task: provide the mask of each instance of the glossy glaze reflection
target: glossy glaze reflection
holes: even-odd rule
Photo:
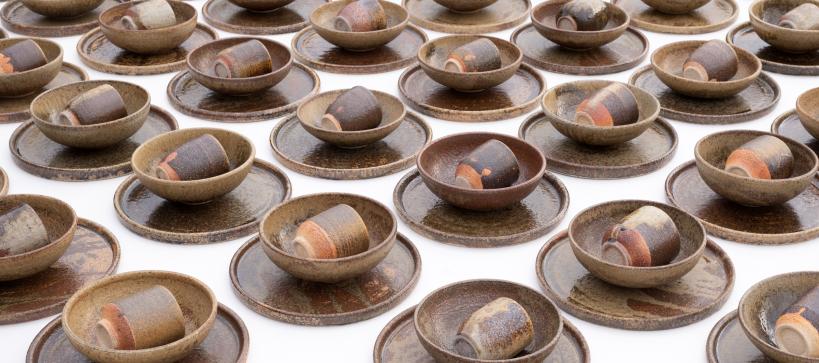
[[[433,0],[403,0],[402,4],[409,13],[411,22],[424,28],[440,32],[460,34],[477,34],[494,32],[510,28],[525,21],[531,7],[529,0],[500,0],[482,9],[468,13],[459,13],[451,11]]]
[[[39,95],[48,90],[67,84],[87,80],[88,76],[84,70],[77,66],[70,63],[64,62],[61,70],[55,78],[40,91],[23,97],[15,98],[0,98],[0,124],[6,123],[26,121],[31,117],[29,110],[31,102]]]
[[[712,32],[725,28],[735,21],[739,14],[739,5],[733,0],[713,0],[701,7],[686,14],[665,14],[653,9],[640,0],[611,0],[614,4],[619,6],[629,13],[632,20],[631,24],[636,27],[656,32],[680,34],[698,34]]]
[[[0,13],[4,27],[16,33],[27,35],[43,37],[62,37],[82,34],[98,26],[98,20],[99,16],[103,11],[120,3],[118,0],[106,0],[97,8],[85,14],[70,18],[51,18],[45,17],[30,10],[18,0],[8,1],[4,5]]]
[[[754,54],[761,60],[764,70],[777,73],[797,75],[819,75],[819,52],[809,52],[800,54],[783,52],[776,49],[761,39],[754,30],[750,23],[748,22],[739,25],[728,33],[726,37],[727,41]]]
[[[324,4],[327,0],[304,0],[294,1],[283,7],[270,12],[251,12],[232,3],[228,0],[210,0],[202,6],[202,14],[207,23],[221,30],[233,33],[246,34],[275,34],[295,32],[309,25],[308,19],[313,10]]]
[[[792,110],[782,115],[775,120],[771,127],[771,132],[775,134],[781,135],[802,143],[806,145],[819,155],[819,141],[809,134],[802,124],[797,113]]]
[[[729,313],[716,324],[710,333],[706,349],[709,363],[776,363],[773,359],[767,357],[752,344],[745,334],[739,322],[737,312],[733,311]]]

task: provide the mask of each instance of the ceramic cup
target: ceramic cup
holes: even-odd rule
[[[819,139],[819,87],[808,91],[799,96],[797,100],[796,109],[802,125],[815,139]]]
[[[169,52],[176,48],[188,39],[195,30],[197,23],[197,10],[191,5],[182,1],[168,1],[176,15],[177,21],[176,25],[156,29],[138,30],[130,30],[121,26],[120,21],[123,15],[130,7],[147,0],[127,2],[112,7],[100,14],[99,20],[102,31],[106,38],[116,46],[137,54],[160,54]]]
[[[819,49],[819,30],[801,30],[782,27],[777,24],[781,16],[794,8],[807,2],[813,3],[819,6],[819,0],[756,0],[749,7],[749,16],[751,24],[754,30],[760,38],[777,49],[785,52],[796,53],[802,53],[811,52]]]
[[[333,25],[333,20],[341,9],[354,0],[341,0],[330,2],[319,7],[311,13],[309,20],[313,28],[322,38],[339,47],[353,51],[367,51],[383,46],[399,36],[407,26],[409,20],[408,11],[398,4],[382,0],[378,0],[384,9],[387,19],[387,28],[379,30],[360,32],[336,30]]]
[[[557,16],[564,5],[573,0],[547,0],[534,7],[531,14],[531,21],[535,28],[541,35],[555,43],[567,48],[580,50],[600,47],[613,41],[620,37],[628,28],[631,17],[619,7],[611,3],[606,2],[606,11],[610,20],[603,29],[595,31],[576,31],[560,29],[556,26]]]
[[[268,89],[279,83],[289,74],[293,61],[293,57],[288,47],[280,43],[265,38],[245,37],[239,37],[216,40],[206,44],[192,51],[187,58],[187,65],[191,75],[197,82],[218,93],[229,95],[245,95],[260,92]],[[259,76],[240,78],[227,78],[219,77],[214,74],[212,64],[218,53],[225,49],[250,40],[258,40],[266,47],[272,59],[273,71]]]
[[[433,80],[445,86],[464,92],[475,92],[491,88],[504,82],[514,75],[522,62],[522,53],[518,47],[511,42],[497,38],[477,35],[451,35],[435,39],[426,43],[419,49],[417,57],[423,71]],[[453,49],[480,38],[486,38],[492,41],[500,50],[501,60],[501,67],[495,70],[480,72],[469,72],[463,73],[445,70],[444,64]]]
[[[656,10],[663,13],[676,15],[687,14],[703,6],[712,0],[640,0],[644,3]]]
[[[93,10],[103,3],[105,0],[65,0],[61,1],[49,0],[21,0],[22,4],[32,11],[45,17],[58,18],[70,18],[85,14]]]
[[[45,55],[48,62],[45,65],[26,71],[0,75],[0,97],[19,97],[28,95],[41,89],[53,80],[61,72],[63,61],[63,52],[61,47],[56,43],[50,40],[37,38],[9,38],[5,39],[0,39],[0,51],[12,45],[27,39],[32,39],[42,50]]]

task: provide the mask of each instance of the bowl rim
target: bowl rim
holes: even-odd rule
[[[16,72],[8,74],[0,74],[0,79],[8,79],[5,77],[20,77],[33,74],[35,72],[40,71],[56,62],[64,63],[64,49],[56,42],[50,39],[39,37],[12,37],[0,39],[0,44],[5,43],[11,43],[15,44],[27,40],[31,40],[37,43],[42,42],[57,47],[58,53],[53,59],[49,60],[47,58],[47,63],[39,67],[21,72]]]
[[[37,199],[43,200],[58,206],[65,212],[70,212],[72,220],[72,226],[68,228],[68,230],[58,237],[52,239],[45,245],[33,250],[22,253],[0,257],[0,262],[9,261],[27,256],[31,256],[53,247],[58,242],[66,238],[75,232],[79,219],[74,209],[66,202],[60,199],[45,195],[39,194],[8,194],[0,196],[0,201],[7,199],[19,199],[21,198],[26,200]]]
[[[798,113],[801,122],[801,115],[809,115],[812,113],[808,111],[808,105],[806,105],[806,101],[807,97],[812,96],[819,96],[819,87],[816,88],[808,89],[798,96],[796,102],[796,109]],[[814,122],[819,122],[819,118],[815,116],[811,116],[809,121]],[[813,111],[819,111],[819,107],[815,107]]]
[[[356,86],[350,88],[331,90],[316,94],[303,101],[296,109],[295,115],[302,127],[308,128],[319,132],[338,135],[366,135],[372,133],[376,133],[394,127],[396,123],[400,123],[405,119],[407,111],[406,106],[399,98],[391,94],[384,92],[367,88],[371,92],[375,95],[383,96],[398,102],[401,106],[402,110],[400,116],[392,120],[387,123],[371,129],[352,131],[339,131],[320,128],[313,125],[300,117],[303,109],[307,104],[317,100],[322,97],[326,97],[338,94],[335,98],[342,93],[351,89]]]
[[[251,36],[237,36],[227,38],[215,39],[200,46],[189,52],[185,61],[188,70],[200,76],[214,80],[233,83],[246,82],[260,80],[267,78],[287,69],[291,68],[294,62],[294,57],[292,51],[282,43],[274,40],[261,37]],[[206,47],[219,43],[227,43],[231,41],[243,40],[234,44],[237,45],[247,41],[256,40],[262,43],[273,44],[286,51],[288,55],[288,59],[286,63],[270,72],[255,76],[239,78],[229,78],[208,74],[201,70],[192,63],[193,56],[202,51]],[[224,47],[219,50],[224,50]]]
[[[685,48],[694,46],[698,47],[711,40],[700,40],[684,40],[665,44],[654,50],[650,57],[650,63],[654,71],[662,73],[665,76],[679,82],[682,82],[703,87],[717,85],[722,85],[737,86],[758,78],[762,71],[762,61],[755,55],[746,50],[735,45],[721,40],[730,46],[737,55],[738,58],[743,58],[751,60],[755,70],[748,76],[736,79],[715,82],[694,80],[682,77],[669,71],[658,64],[657,59],[661,55],[661,52],[666,51],[673,47]]]
[[[508,40],[492,36],[479,34],[451,34],[429,40],[419,47],[416,56],[417,61],[423,66],[444,74],[455,76],[467,76],[472,77],[504,72],[514,68],[519,67],[523,59],[523,51],[515,44]],[[427,57],[422,56],[423,52],[427,49],[440,41],[448,39],[466,39],[477,40],[480,38],[486,38],[495,43],[499,43],[517,52],[517,57],[511,62],[496,69],[484,71],[463,73],[460,72],[448,71],[429,62]],[[408,71],[413,69],[409,67]]]
[[[748,7],[749,19],[752,25],[755,24],[763,24],[772,28],[780,32],[795,34],[812,34],[819,35],[819,29],[794,29],[782,27],[777,24],[766,22],[761,16],[761,9],[759,9],[762,5],[771,0],[754,0]],[[814,2],[809,0],[804,3],[812,3]],[[819,4],[813,4],[819,6]]]
[[[553,336],[539,349],[524,356],[502,360],[504,362],[514,363],[517,362],[525,362],[532,356],[555,347],[563,334],[564,326],[564,319],[559,308],[551,299],[541,292],[525,285],[511,281],[499,279],[468,279],[447,284],[437,288],[429,293],[413,307],[413,315],[412,319],[414,328],[418,337],[428,344],[459,358],[463,358],[469,361],[479,363],[486,363],[497,362],[500,360],[487,360],[465,357],[449,350],[435,343],[419,329],[418,312],[433,296],[451,288],[462,285],[491,283],[494,284],[506,285],[520,289],[527,290],[532,293],[543,298],[555,312],[558,319],[558,328]]]
[[[404,7],[399,4],[383,0],[377,0],[385,9],[385,13],[395,11],[400,15],[401,21],[392,26],[388,26],[383,29],[368,31],[357,32],[351,31],[343,31],[333,28],[325,26],[317,19],[321,11],[327,11],[327,9],[341,3],[348,4],[356,0],[338,0],[336,1],[330,1],[321,5],[312,11],[308,19],[311,26],[324,32],[331,32],[346,35],[372,35],[388,33],[397,30],[396,28],[405,28],[409,22],[409,13]]]
[[[108,31],[118,32],[128,34],[146,34],[146,32],[162,32],[179,30],[188,26],[192,23],[196,23],[198,16],[197,9],[192,5],[184,1],[172,0],[168,0],[169,5],[174,6],[180,6],[192,11],[192,16],[183,19],[185,20],[171,26],[153,29],[136,29],[134,30],[113,26],[113,23],[108,23],[103,21],[103,18],[115,10],[119,10],[121,8],[127,8],[150,0],[136,0],[118,4],[101,12],[98,18],[100,27]]]
[[[619,199],[596,204],[583,209],[574,216],[569,222],[567,229],[567,234],[570,244],[574,252],[580,252],[585,256],[604,266],[631,271],[657,272],[674,269],[690,263],[694,259],[700,259],[707,246],[709,237],[705,228],[698,218],[679,208],[672,205],[651,200],[631,199]],[[606,261],[590,253],[578,242],[574,239],[575,224],[579,216],[598,208],[610,205],[622,204],[624,203],[636,203],[645,206],[652,206],[656,207],[660,205],[666,208],[674,210],[680,213],[696,223],[703,235],[701,241],[698,241],[698,247],[688,256],[676,262],[658,266],[639,267],[616,264]]]
[[[398,233],[397,228],[398,222],[396,217],[392,211],[384,204],[374,199],[357,194],[342,192],[325,192],[304,195],[284,201],[266,213],[259,222],[259,238],[263,245],[268,248],[279,254],[295,260],[321,264],[326,264],[355,261],[366,257],[376,253],[391,242],[390,240],[395,241]],[[392,226],[389,233],[387,233],[387,237],[365,251],[354,255],[338,258],[329,259],[311,258],[302,258],[289,253],[275,244],[263,230],[267,220],[276,212],[288,204],[313,199],[318,199],[329,196],[340,196],[350,197],[365,200],[375,205],[384,210],[392,221]]]
[[[68,131],[77,130],[83,130],[96,129],[130,121],[133,116],[145,112],[152,107],[152,102],[150,92],[138,84],[124,81],[114,80],[87,80],[67,84],[45,91],[32,100],[30,108],[34,105],[42,101],[41,98],[44,98],[52,93],[65,88],[87,84],[107,85],[115,84],[124,85],[130,87],[134,87],[142,92],[146,95],[145,103],[138,109],[121,118],[101,123],[85,125],[65,125],[52,122],[48,120],[41,119],[36,113],[30,112],[32,118],[39,123],[48,124],[49,127]],[[83,93],[77,93],[75,97],[80,95]]]
[[[607,9],[613,9],[621,15],[624,16],[625,21],[611,28],[606,28],[598,30],[589,31],[573,30],[566,30],[555,27],[543,22],[543,19],[537,18],[535,14],[538,11],[543,8],[560,5],[564,5],[572,0],[546,0],[534,6],[530,13],[530,19],[533,25],[542,27],[552,31],[572,35],[580,36],[602,34],[622,32],[626,30],[629,26],[631,21],[631,15],[612,2],[605,2]]]

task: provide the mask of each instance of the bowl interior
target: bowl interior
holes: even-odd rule
[[[408,18],[408,13],[402,6],[388,1],[379,1],[384,9],[387,19],[387,27],[384,29],[365,32],[340,31],[334,28],[333,21],[337,14],[348,4],[353,0],[344,0],[342,1],[332,1],[319,7],[311,13],[310,18],[312,24],[330,31],[350,34],[350,36],[384,31],[397,26],[405,22]]]
[[[594,31],[576,31],[560,29],[556,26],[557,16],[564,5],[573,0],[553,0],[544,2],[537,6],[532,11],[532,20],[538,23],[538,25],[558,31],[569,33],[583,33],[587,34],[603,32],[617,28],[625,24],[628,20],[628,15],[619,7],[610,3],[606,2],[606,10],[609,20],[602,30]]]
[[[58,44],[50,40],[38,38],[9,38],[0,40],[0,51],[1,51],[10,46],[25,40],[30,39],[34,41],[41,49],[46,57],[48,64],[56,60],[62,55],[62,50]],[[45,67],[45,65],[26,71],[0,75],[0,81],[6,77],[17,77],[33,73]]]
[[[355,131],[338,131],[326,129],[322,129],[315,124],[325,115],[327,109],[344,90],[337,90],[320,94],[307,101],[298,108],[297,115],[301,121],[308,125],[326,132],[343,134],[344,133],[361,133],[374,131],[374,129]],[[382,118],[380,123],[375,129],[385,127],[400,119],[405,113],[405,108],[402,102],[398,98],[383,92],[371,90],[371,91],[378,101],[382,112]]]
[[[496,72],[501,69],[514,65],[522,56],[521,51],[512,43],[498,38],[490,37],[485,37],[493,42],[499,48],[501,59],[501,68],[494,70],[482,72],[478,72],[460,73],[452,71],[447,71],[443,66],[452,50],[469,42],[482,38],[482,36],[472,35],[460,35],[458,36],[448,36],[432,40],[424,44],[420,49],[418,54],[420,61],[441,72],[452,74],[465,75],[475,75],[485,73]]]
[[[574,123],[575,116],[577,108],[582,102],[599,90],[612,83],[609,81],[576,81],[559,85],[546,93],[543,103],[544,109],[559,118],[579,126],[583,126],[604,131],[610,128],[605,128],[583,125]],[[624,85],[632,91],[638,104],[639,116],[637,123],[655,119],[659,109],[659,105],[655,98],[646,92],[632,85]],[[634,124],[612,126],[612,128],[627,127]]]
[[[120,20],[126,11],[137,2],[127,2],[113,7],[100,14],[99,21],[107,27],[121,31],[143,32],[147,30],[133,30],[127,29],[121,26]],[[170,4],[176,16],[176,25],[164,28],[154,29],[150,29],[150,31],[166,29],[177,26],[195,17],[196,15],[196,9],[192,6],[182,1],[169,1]]]
[[[146,106],[150,101],[150,95],[145,89],[137,85],[129,83],[116,81],[85,81],[70,84],[60,87],[54,89],[42,94],[33,101],[30,108],[33,116],[41,120],[54,123],[61,112],[78,96],[92,89],[105,84],[111,85],[121,96],[124,102],[128,115],[135,113]],[[72,126],[68,125],[56,125],[68,128],[98,127],[102,125],[115,122],[123,118],[100,124]]]
[[[277,42],[262,38],[254,38],[240,37],[217,40],[204,45],[192,51],[189,56],[189,65],[195,70],[200,73],[210,77],[230,81],[241,81],[266,76],[268,73],[253,77],[235,79],[219,77],[215,74],[212,65],[218,53],[225,49],[250,40],[257,40],[264,44],[270,54],[272,61],[272,73],[286,66],[292,62],[292,55],[287,47]]]
[[[76,221],[76,216],[73,210],[65,203],[59,200],[49,197],[34,195],[7,195],[0,198],[0,216],[13,208],[17,207],[23,203],[30,205],[34,210],[42,221],[46,229],[50,243],[36,250],[42,249],[47,247],[71,231]],[[0,257],[0,261],[4,258],[18,256],[20,255],[12,255],[4,257]],[[35,251],[25,252],[30,254]]]
[[[683,65],[691,53],[695,51],[698,47],[705,43],[705,41],[684,41],[667,45],[657,50],[652,56],[652,63],[667,73],[676,77],[695,83],[714,84],[714,82],[699,81],[686,79],[682,76],[683,70]],[[761,69],[761,64],[754,55],[737,47],[732,46],[736,53],[739,62],[737,72],[730,80],[723,82],[730,82],[745,79],[754,75]]]
[[[797,102],[797,108],[800,113],[800,118],[809,117],[809,120],[801,120],[815,123],[819,122],[819,88],[815,88],[807,91],[798,97]]]
[[[766,180],[740,176],[724,171],[725,163],[729,155],[737,148],[743,144],[759,136],[768,135],[777,136],[763,132],[746,131],[736,130],[709,135],[702,139],[697,145],[695,150],[698,155],[711,166],[720,170],[723,175],[743,179],[748,179],[760,182],[776,182],[776,180]],[[793,169],[791,178],[802,176],[812,171],[816,163],[816,157],[808,148],[789,139],[778,136],[777,137],[788,145],[794,158]]]
[[[811,2],[819,6],[819,1],[813,0],[764,0],[762,1],[758,1],[752,4],[749,10],[751,16],[755,17],[779,29],[794,32],[808,32],[819,33],[819,30],[799,30],[786,28],[778,26],[778,22],[782,15],[799,6],[807,2]]]

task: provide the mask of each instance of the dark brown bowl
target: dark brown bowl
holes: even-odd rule
[[[542,363],[555,348],[563,331],[563,322],[558,309],[547,297],[528,287],[507,281],[495,280],[469,280],[459,282],[439,288],[428,295],[417,305],[413,320],[416,332],[422,345],[437,362],[458,363],[479,363],[492,362],[515,363]],[[462,323],[474,312],[493,300],[502,297],[513,299],[525,308],[534,325],[534,341],[518,357],[501,360],[481,360],[461,356],[454,352],[453,343]]]
[[[448,9],[454,12],[459,13],[469,13],[474,12],[494,4],[498,0],[434,0],[435,2]]]
[[[752,27],[758,36],[763,40],[777,49],[782,51],[794,53],[802,53],[811,52],[819,49],[819,30],[800,30],[781,27],[777,25],[778,20],[783,14],[804,3],[809,2],[819,5],[819,0],[756,0],[749,7],[749,16]]]
[[[518,138],[507,135],[482,132],[449,135],[433,141],[420,151],[416,164],[425,185],[436,195],[448,203],[460,208],[479,211],[488,211],[500,209],[516,204],[528,196],[536,188],[543,176],[546,166],[546,161],[542,153],[534,146]],[[454,184],[456,167],[466,156],[483,143],[494,138],[510,148],[517,158],[521,176],[511,187],[479,190],[460,187]]]
[[[330,104],[334,102],[338,96],[347,90],[335,90],[316,95],[307,100],[298,107],[296,114],[302,126],[308,133],[325,142],[344,148],[357,148],[366,146],[376,142],[387,136],[398,128],[406,115],[405,105],[396,97],[387,93],[378,91],[371,91],[378,101],[382,111],[382,119],[379,126],[372,129],[357,131],[337,131],[323,128],[316,126],[316,122],[322,118]]]
[[[575,31],[560,29],[556,27],[556,17],[563,5],[573,0],[547,0],[534,7],[531,14],[531,21],[535,28],[541,35],[557,44],[567,48],[580,50],[600,47],[613,41],[620,37],[628,28],[631,17],[619,7],[611,3],[606,2],[606,10],[610,20],[602,30],[594,31]]]
[[[450,35],[428,41],[419,49],[417,57],[423,71],[436,82],[459,91],[468,92],[479,91],[497,86],[512,77],[518,69],[522,61],[522,53],[516,45],[503,39],[478,35]],[[501,68],[493,71],[461,73],[444,70],[443,65],[451,51],[455,48],[480,38],[486,38],[492,41],[498,48],[501,54]]]
[[[805,145],[785,137],[767,132],[744,130],[733,130],[711,134],[701,139],[695,146],[695,153],[696,165],[703,180],[714,192],[727,199],[746,206],[769,206],[782,204],[797,196],[810,187],[819,168],[819,160],[814,152]],[[725,162],[730,153],[743,144],[755,138],[764,135],[775,136],[787,144],[793,155],[793,171],[791,177],[783,179],[775,179],[767,180],[741,176],[730,173],[724,170]]]
[[[629,288],[648,288],[673,283],[692,270],[700,260],[706,248],[707,236],[703,225],[694,217],[682,210],[662,203],[640,200],[621,200],[603,203],[588,208],[578,213],[570,223],[568,233],[572,249],[579,262],[595,277],[612,284]],[[601,258],[602,238],[608,229],[621,222],[623,218],[643,206],[657,207],[669,215],[680,233],[680,253],[667,265],[648,267],[635,267],[610,263]]]
[[[368,272],[382,261],[389,253],[396,241],[397,223],[395,216],[386,206],[375,200],[354,194],[334,193],[321,193],[295,198],[281,204],[265,215],[260,224],[260,237],[263,243],[263,250],[273,263],[294,276],[303,280],[330,283],[345,281]],[[298,227],[302,222],[338,204],[347,204],[357,211],[366,224],[370,239],[370,246],[367,251],[351,256],[333,259],[319,259],[301,258],[290,254],[283,249],[283,244],[293,238]]]
[[[85,356],[96,362],[121,363],[175,362],[190,354],[206,338],[216,319],[218,304],[216,297],[209,287],[199,280],[189,276],[173,272],[161,271],[134,271],[103,278],[79,290],[66,302],[61,319],[64,331],[71,344]],[[171,343],[152,348],[131,350],[106,349],[97,344],[93,334],[95,325],[100,318],[100,306],[155,285],[166,287],[173,294],[183,311],[185,330],[185,336]]]
[[[54,18],[70,18],[85,14],[95,9],[105,1],[102,0],[20,0],[23,5],[32,11],[43,16]]]
[[[577,106],[597,91],[612,83],[612,81],[598,80],[589,80],[585,81],[577,81],[561,84],[547,91],[541,103],[545,117],[560,133],[577,142],[588,145],[605,146],[620,144],[626,142],[639,136],[652,125],[659,115],[660,109],[659,101],[651,94],[635,86],[625,84],[633,93],[638,103],[639,113],[639,120],[632,124],[608,127],[601,127],[579,124],[574,121]]]
[[[819,272],[809,271],[811,272],[796,272],[779,275],[768,278],[755,284],[742,296],[737,313],[741,327],[750,341],[768,357],[778,362],[789,363],[819,363],[819,358],[812,358],[795,355],[780,349],[774,343],[773,328],[778,317],[793,304],[808,292],[819,284]]]
[[[239,37],[216,40],[193,50],[187,57],[187,66],[194,80],[206,87],[218,93],[230,95],[245,95],[260,92],[268,89],[279,83],[289,74],[293,61],[293,57],[288,47],[280,43],[267,39],[258,37]],[[273,64],[273,71],[259,76],[240,78],[223,78],[215,75],[212,68],[212,64],[219,52],[225,49],[250,40],[257,40],[264,44],[272,58]]]
[[[295,0],[227,0],[230,2],[249,11],[254,12],[271,12],[278,9],[283,7],[293,2]]]
[[[710,99],[730,97],[743,91],[756,81],[762,70],[761,61],[753,54],[739,47],[731,45],[738,57],[739,63],[736,75],[728,81],[713,82],[692,80],[682,77],[682,67],[690,54],[707,41],[703,40],[691,40],[671,43],[661,47],[654,51],[651,57],[651,65],[657,77],[667,86],[675,92],[690,97]]]
[[[32,101],[30,108],[32,119],[40,131],[51,140],[63,145],[76,148],[97,149],[115,145],[129,138],[143,126],[149,114],[151,107],[151,100],[149,92],[138,85],[120,81],[107,80],[103,81],[87,81],[72,83],[50,90],[40,95]],[[92,89],[105,84],[111,85],[118,91],[125,103],[128,115],[122,118],[103,123],[88,125],[65,125],[54,122],[72,101],[76,97]]]
[[[819,140],[819,87],[805,92],[797,99],[796,109],[801,123],[808,133],[816,139]]]
[[[0,281],[10,281],[34,275],[46,269],[60,259],[71,243],[77,226],[77,217],[72,207],[60,200],[42,195],[11,194],[0,197],[0,215],[22,203],[26,203],[32,207],[44,224],[51,242],[37,249],[24,253],[0,257]]]
[[[145,0],[127,2],[114,6],[100,14],[99,21],[103,33],[114,45],[134,53],[143,54],[158,54],[170,52],[188,39],[196,28],[197,22],[197,12],[195,7],[183,1],[169,1],[177,17],[177,25],[157,29],[139,30],[131,30],[123,28],[119,21],[128,8]]]
[[[689,13],[703,6],[712,0],[640,0],[644,3],[656,10],[663,13],[676,15]]]
[[[334,18],[342,8],[354,0],[340,0],[327,3],[319,7],[311,13],[309,20],[313,28],[322,38],[339,47],[353,51],[365,51],[377,48],[388,43],[400,35],[407,26],[409,19],[407,11],[400,5],[389,1],[379,0],[387,17],[387,27],[381,30],[361,32],[343,31],[336,30],[333,25]]]
[[[47,64],[37,68],[26,71],[0,75],[0,97],[18,97],[25,96],[42,89],[56,77],[60,73],[63,63],[63,50],[58,44],[50,40],[38,38],[9,38],[5,39],[0,39],[0,50],[27,39],[31,39],[39,45],[48,60]]]

